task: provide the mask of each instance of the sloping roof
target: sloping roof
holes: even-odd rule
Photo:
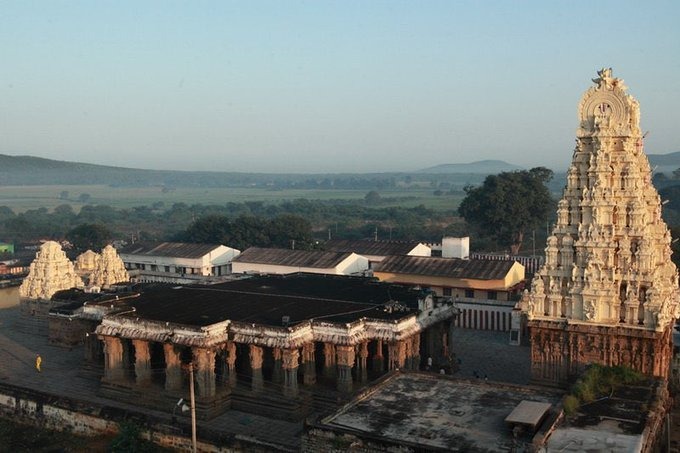
[[[414,241],[381,241],[359,240],[329,240],[324,245],[326,250],[338,252],[353,252],[362,255],[386,256],[393,255],[406,255],[421,243]]]
[[[119,254],[136,255],[157,256],[181,258],[201,258],[221,246],[218,244],[188,243],[164,242],[139,242],[125,247],[118,251]]]
[[[478,259],[471,259],[467,260],[455,258],[425,257],[411,256],[391,256],[374,266],[374,272],[383,272],[401,274],[409,274],[456,278],[487,280],[504,279],[516,261],[509,261]]]
[[[335,267],[352,254],[348,252],[342,253],[341,252],[313,251],[282,249],[250,247],[232,261],[238,263],[253,263],[297,267],[327,269]]]

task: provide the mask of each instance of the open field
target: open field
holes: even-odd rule
[[[368,190],[306,190],[300,189],[270,190],[258,188],[180,188],[164,192],[161,187],[132,188],[128,187],[112,187],[105,185],[54,185],[50,186],[0,186],[0,206],[7,206],[17,213],[44,207],[50,210],[61,204],[70,204],[76,212],[84,204],[78,200],[81,194],[90,194],[87,204],[96,205],[108,205],[118,208],[126,208],[151,205],[162,201],[167,208],[175,203],[197,204],[222,204],[230,202],[253,202],[278,203],[283,201],[303,198],[313,200],[363,200]],[[401,198],[392,202],[387,199],[375,207],[399,206],[404,207],[414,207],[422,204],[429,208],[440,210],[456,209],[462,198],[462,194],[435,196],[432,189],[414,188],[410,189],[395,189],[378,191],[383,199]],[[65,199],[59,197],[65,190],[69,196]]]

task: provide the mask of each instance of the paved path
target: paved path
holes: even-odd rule
[[[70,349],[49,345],[46,334],[27,331],[27,324],[23,322],[18,307],[0,309],[0,381],[57,395],[131,411],[144,413],[161,420],[171,423],[172,407],[168,408],[168,412],[156,411],[103,398],[97,395],[99,380],[94,376],[82,370],[84,351],[82,346]],[[244,436],[251,436],[263,441],[285,446],[297,450],[300,446],[300,437],[303,427],[301,422],[297,423],[271,419],[252,414],[231,410],[209,421],[198,421],[197,430],[199,439],[201,426],[228,434],[238,434]],[[42,356],[42,372],[38,373],[34,366],[37,352]]]
[[[473,378],[476,371],[481,380],[486,375],[490,381],[495,381],[519,384],[528,384],[530,379],[530,348],[526,346],[513,346],[509,344],[509,332],[486,331],[458,328],[453,331],[454,354],[460,360],[459,369],[456,375],[467,378]]]

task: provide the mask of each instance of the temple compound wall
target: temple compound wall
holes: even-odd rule
[[[647,374],[664,378],[668,377],[672,352],[672,327],[679,314],[678,274],[671,258],[671,235],[661,216],[661,200],[651,181],[649,162],[643,151],[643,138],[639,125],[639,104],[626,91],[623,81],[612,77],[610,68],[599,71],[594,86],[585,93],[579,106],[579,126],[573,159],[567,175],[567,184],[557,209],[557,221],[547,242],[545,263],[533,279],[530,292],[523,296],[522,307],[527,316],[531,336],[532,374],[535,381],[561,384],[587,364],[626,365]]]

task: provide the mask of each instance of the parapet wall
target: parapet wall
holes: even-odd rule
[[[128,420],[140,425],[142,438],[149,440],[163,447],[184,451],[191,451],[191,431],[185,426],[169,425],[144,413],[127,411],[122,409],[77,401],[32,390],[0,383],[0,417],[17,422],[57,431],[69,432],[82,437],[92,437],[104,435],[116,435],[119,431],[119,423]],[[226,436],[199,428],[199,440],[197,444],[198,451],[220,453],[245,451],[259,453],[281,451],[289,451],[278,446],[262,443],[250,438],[238,436]]]

